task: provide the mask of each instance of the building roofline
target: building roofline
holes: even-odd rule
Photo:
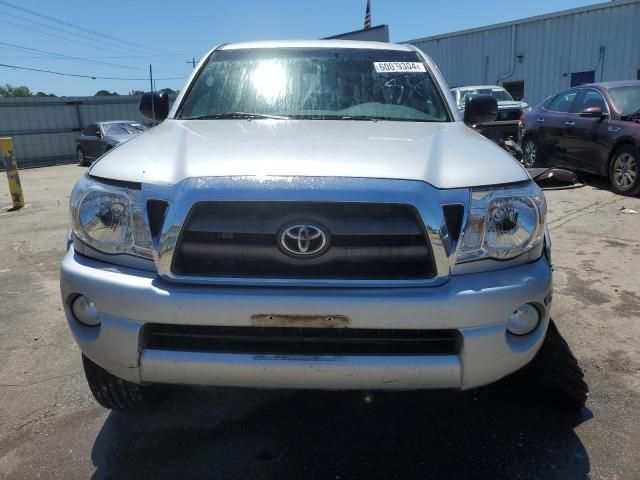
[[[601,3],[565,10],[515,20],[457,31],[403,41],[398,43],[406,44],[415,43],[419,43],[447,38],[512,26],[521,24],[535,22],[575,14],[598,10],[618,7],[624,5],[640,3],[640,0],[613,0],[605,3]]]
[[[368,29],[361,29],[349,32],[339,34],[330,36],[328,37],[324,37],[323,40],[339,39],[344,36],[347,35],[372,31],[380,29],[383,29],[389,25],[383,24],[375,26],[374,26]]]

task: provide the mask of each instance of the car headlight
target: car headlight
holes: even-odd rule
[[[532,181],[528,186],[511,188],[480,188],[472,190],[470,211],[458,252],[457,262],[461,263],[486,258],[501,260],[511,259],[529,251],[540,244],[544,237],[546,217],[546,202],[542,190]]]
[[[71,225],[73,234],[83,242],[99,252],[110,254],[130,254],[152,259],[151,250],[151,239],[144,208],[140,200],[141,194],[140,190],[110,185],[97,181],[85,175],[76,184],[71,195],[70,204]]]

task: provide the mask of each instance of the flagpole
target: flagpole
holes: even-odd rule
[[[371,29],[371,11],[370,0],[367,0],[367,4],[366,9],[364,23],[364,30],[368,30]]]

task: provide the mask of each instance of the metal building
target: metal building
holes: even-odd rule
[[[142,116],[138,109],[140,96],[96,96],[92,97],[0,97],[0,137],[12,137],[16,157],[20,167],[39,166],[75,161],[76,155],[74,139],[79,136],[82,129],[93,122],[113,120],[132,120],[147,124],[149,120]]]
[[[571,86],[598,81],[640,79],[640,0],[619,0],[478,28],[406,41],[420,48],[434,59],[451,87],[467,85],[490,84],[503,85],[514,97],[535,105],[553,93]]]

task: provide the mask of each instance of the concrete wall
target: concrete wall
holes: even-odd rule
[[[571,73],[595,70],[595,81],[636,79],[640,65],[640,0],[619,0],[611,2],[475,29],[402,42],[415,45],[431,56],[438,65],[450,86],[458,86],[478,84],[492,84],[525,80],[524,99],[534,105],[553,93],[570,86]]]
[[[139,96],[105,96],[103,97],[66,97],[62,98],[38,97],[21,98],[17,97],[0,97],[0,137],[7,136],[12,137],[16,156],[19,166],[37,166],[74,161],[75,155],[74,139],[80,135],[81,130],[89,124],[97,121],[118,120],[133,120],[148,124],[149,120],[142,116],[138,110]]]

